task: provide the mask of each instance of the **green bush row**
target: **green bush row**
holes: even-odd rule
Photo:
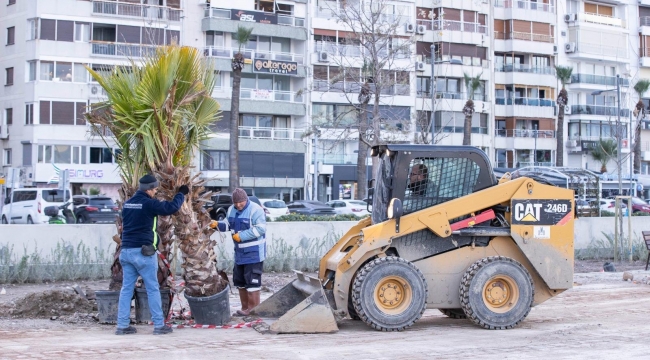
[[[616,213],[608,211],[604,210],[601,210],[601,217],[614,217]],[[632,213],[632,216],[650,216],[650,213],[643,212],[639,211]]]

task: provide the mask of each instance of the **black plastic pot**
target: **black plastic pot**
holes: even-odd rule
[[[117,324],[118,307],[120,291],[96,291],[95,294],[99,312],[98,314],[99,322],[109,324]]]
[[[147,322],[151,321],[151,315],[149,307],[147,291],[146,288],[135,288],[135,321],[139,323],[142,322]],[[171,292],[170,289],[160,289],[160,293],[162,304],[163,318],[166,319],[170,309]]]
[[[214,295],[206,297],[191,297],[186,294],[185,297],[187,299],[190,309],[192,315],[196,324],[207,325],[223,325],[229,323],[231,318],[229,300],[229,285],[224,290]]]

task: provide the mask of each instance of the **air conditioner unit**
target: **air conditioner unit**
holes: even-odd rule
[[[574,53],[576,50],[576,43],[574,42],[568,42],[570,43],[566,43],[564,49],[565,49],[565,53]]]
[[[559,46],[555,45],[554,44],[553,49],[554,54],[557,54],[558,52],[558,47]]]
[[[6,124],[2,124],[1,126],[0,124],[0,139],[8,139],[9,135],[8,130],[8,128]]]
[[[578,144],[577,140],[567,140],[566,143],[566,147],[570,148],[574,148],[578,146]]]
[[[571,108],[568,104],[564,106],[564,114],[569,115],[571,115]]]
[[[576,21],[577,19],[577,14],[573,13],[571,14],[565,14],[564,19],[564,21],[568,23],[569,22]]]
[[[405,32],[409,33],[413,33],[415,31],[415,27],[414,25],[410,23],[406,23],[405,26]]]
[[[642,160],[646,161],[650,161],[650,151],[646,151],[642,152]]]
[[[92,86],[91,88],[91,92],[94,96],[95,95],[98,93],[98,87],[96,86]]]
[[[415,66],[415,70],[418,71],[424,71],[425,69],[426,64],[423,62],[416,62]]]
[[[421,35],[425,34],[426,28],[424,25],[417,25],[416,29],[416,33]]]
[[[329,62],[329,53],[325,51],[321,51],[320,53],[319,51],[319,59],[318,57],[319,62]]]

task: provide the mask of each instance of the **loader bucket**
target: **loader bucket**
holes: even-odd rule
[[[337,323],[320,280],[306,275],[295,270],[297,279],[288,284],[252,310],[250,314],[268,318],[279,318],[270,325],[270,331],[277,334],[288,333],[332,333],[338,331]]]

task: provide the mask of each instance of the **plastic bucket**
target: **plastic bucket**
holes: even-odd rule
[[[95,291],[96,300],[98,307],[98,317],[100,323],[113,324],[117,324],[117,319],[120,291]]]
[[[135,288],[135,320],[137,323],[144,322],[148,322],[152,320],[148,301],[148,297],[146,288]],[[171,293],[170,289],[160,289],[160,294],[162,302],[163,319],[166,319],[170,309],[170,297]]]
[[[189,304],[190,310],[196,324],[207,325],[223,325],[229,323],[231,319],[229,299],[229,285],[224,290],[214,295],[206,297],[193,297],[186,295],[185,296]]]

